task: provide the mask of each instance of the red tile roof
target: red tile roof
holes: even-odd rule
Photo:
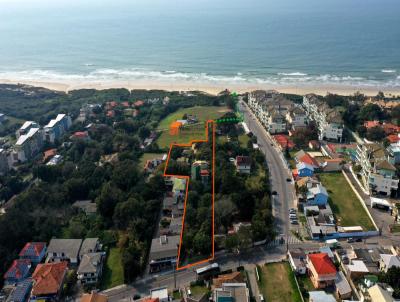
[[[280,135],[275,135],[273,136],[277,143],[283,148],[287,148],[291,149],[296,146],[295,145],[292,140],[291,140],[285,135],[284,135],[278,134]]]
[[[323,253],[317,253],[315,254],[309,254],[308,257],[312,264],[315,270],[318,274],[319,275],[325,275],[334,274],[337,272],[336,268],[331,260],[328,255],[329,254]]]
[[[32,290],[32,295],[37,296],[45,295],[50,294],[57,294],[62,286],[65,275],[67,271],[67,262],[60,262],[58,263],[54,263],[38,264],[32,276],[34,283]]]
[[[137,100],[139,101],[134,102],[134,106],[136,107],[139,107],[144,105],[144,102],[141,100]]]
[[[368,129],[376,127],[381,125],[379,121],[373,120],[375,121],[365,121],[364,123],[364,127],[366,127]]]
[[[251,165],[251,158],[248,156],[238,156],[237,155],[236,160],[237,165]]]
[[[56,155],[57,151],[58,150],[54,148],[52,149],[47,150],[44,152],[44,156],[43,161],[46,162],[47,160],[55,155]]]
[[[382,126],[386,134],[395,134],[399,132],[400,132],[400,127],[397,126],[391,123],[384,123],[383,126]]]
[[[129,107],[130,106],[129,102],[126,101],[121,103],[123,107]]]
[[[75,138],[86,138],[88,137],[88,133],[85,131],[78,131],[74,133],[73,136]]]
[[[300,161],[298,162],[303,162],[314,167],[314,168],[318,168],[319,166],[318,161],[310,155],[307,153],[306,152],[303,156],[298,159]]]
[[[36,257],[40,256],[40,255],[45,247],[46,247],[46,243],[42,242],[28,242],[28,244],[27,242],[21,251],[20,250],[19,257],[27,256]]]

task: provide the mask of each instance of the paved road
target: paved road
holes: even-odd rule
[[[249,129],[257,138],[260,149],[265,155],[268,165],[270,174],[271,186],[271,190],[277,192],[278,194],[272,198],[273,204],[273,210],[278,234],[282,234],[286,237],[288,237],[290,228],[288,213],[289,208],[294,207],[295,190],[293,182],[288,182],[286,178],[291,178],[290,172],[285,162],[281,153],[265,129],[244,102],[240,102],[239,108],[243,113],[245,122],[249,128]]]

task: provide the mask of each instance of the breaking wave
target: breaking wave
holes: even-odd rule
[[[66,73],[40,69],[10,72],[0,72],[0,80],[24,81],[58,83],[104,83],[127,82],[147,82],[151,81],[167,83],[175,82],[218,85],[239,85],[264,84],[281,86],[288,85],[296,85],[300,86],[313,85],[336,85],[366,87],[400,87],[400,76],[394,76],[385,80],[370,79],[365,77],[355,76],[344,76],[327,74],[313,75],[299,72],[285,73],[280,73],[272,75],[257,75],[240,72],[230,75],[215,75],[207,73],[198,73],[180,72],[172,70],[161,71],[149,70],[141,68],[131,68],[123,69],[103,68],[84,73]]]

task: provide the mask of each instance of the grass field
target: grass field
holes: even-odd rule
[[[101,286],[102,289],[106,289],[111,288],[124,283],[124,276],[121,258],[120,248],[115,247],[110,249],[107,258],[106,264],[104,268]]]
[[[200,123],[211,119],[216,119],[220,117],[224,114],[230,110],[226,107],[212,106],[194,106],[196,107],[183,108],[169,115],[160,122],[157,128],[159,130],[163,130],[167,129],[168,130],[171,123],[182,118],[184,114],[188,114],[195,115]]]
[[[268,264],[262,267],[261,271],[260,282],[260,289],[266,301],[293,302],[301,302],[301,296],[297,288],[294,275],[290,268],[288,263],[281,262],[279,263],[274,263]]]
[[[229,111],[226,107],[210,106],[194,106],[196,107],[185,108],[181,109],[176,112],[169,115],[161,121],[156,130],[162,131],[157,141],[158,146],[164,149],[169,148],[171,143],[188,143],[192,140],[201,139],[205,139],[205,127],[204,130],[201,126],[201,124],[210,119],[216,119],[220,117],[225,113]],[[178,135],[170,135],[169,131],[169,127],[171,123],[177,120],[182,118],[185,113],[195,115],[200,123],[198,124],[185,126],[183,130],[180,131]]]
[[[365,230],[375,230],[374,226],[357,197],[349,185],[342,173],[325,173],[323,174],[319,174],[320,180],[327,190],[330,198],[329,203],[333,211],[341,226],[361,226]]]

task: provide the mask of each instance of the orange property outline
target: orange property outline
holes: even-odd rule
[[[214,259],[214,201],[215,193],[214,186],[215,164],[215,124],[214,120],[207,120],[205,130],[206,136],[206,140],[191,140],[188,144],[183,144],[171,143],[167,158],[166,163],[164,170],[164,177],[174,177],[179,178],[186,179],[186,189],[184,205],[184,211],[182,219],[182,226],[180,236],[180,242],[178,250],[178,256],[177,261],[176,270],[180,270],[184,269],[203,263],[207,262]],[[189,186],[190,176],[183,175],[167,174],[168,163],[170,158],[172,148],[175,146],[180,147],[191,147],[195,143],[209,142],[209,124],[211,124],[212,130],[213,141],[212,152],[212,235],[212,255],[210,258],[206,259],[190,264],[188,264],[182,267],[179,266],[181,248],[182,246],[182,239],[183,235],[186,212],[186,206],[188,195],[188,190]]]

